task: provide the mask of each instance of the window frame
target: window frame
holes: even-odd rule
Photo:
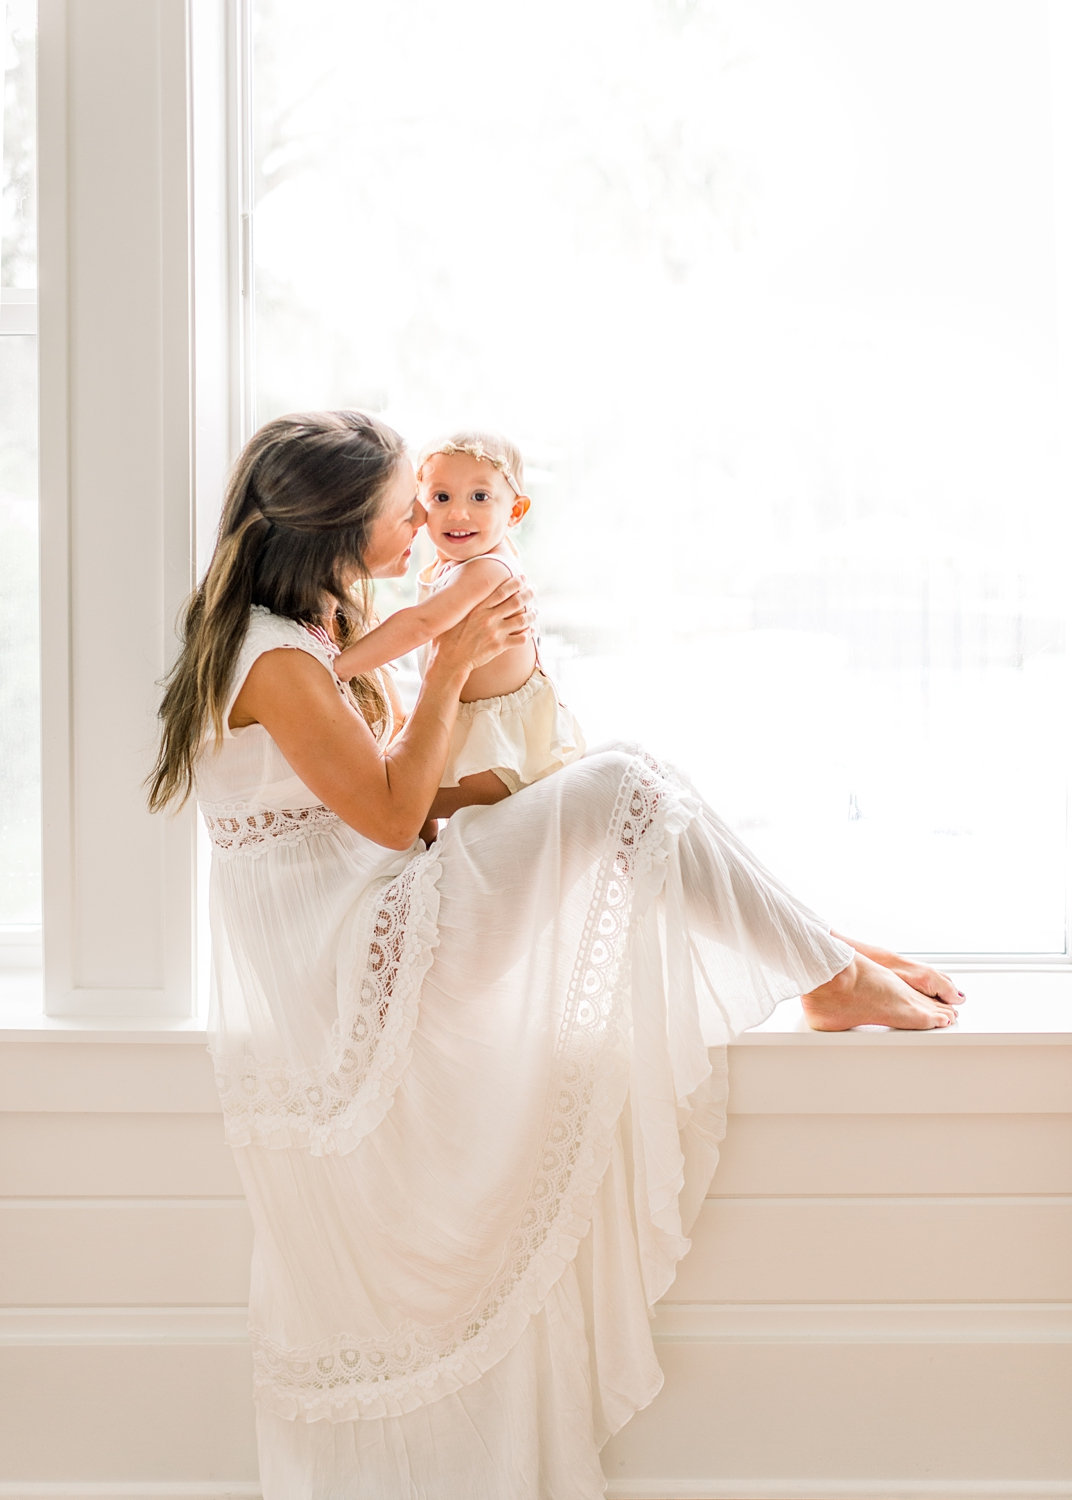
[[[189,1020],[194,1000],[194,815],[150,820],[140,782],[150,760],[157,685],[173,653],[172,623],[193,582],[191,259],[190,253],[188,16],[182,0],[160,0],[148,6],[113,0],[89,14],[73,0],[40,0],[38,31],[40,462],[42,682],[43,921],[43,1020],[105,1016]],[[129,568],[114,541],[128,542],[139,566]],[[112,90],[125,100],[123,117],[111,108]]]

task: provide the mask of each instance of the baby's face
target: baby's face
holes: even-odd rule
[[[419,479],[419,499],[427,514],[427,530],[442,557],[452,561],[462,561],[491,552],[527,508],[515,494],[507,479],[494,464],[462,453],[432,455],[421,468]]]

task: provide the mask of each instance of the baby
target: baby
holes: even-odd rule
[[[457,623],[503,579],[504,573],[519,577],[518,554],[508,534],[527,514],[531,501],[523,492],[523,463],[517,447],[495,433],[461,432],[424,448],[417,466],[419,498],[427,514],[427,528],[438,556],[420,575],[418,604],[398,611],[335,658],[336,673],[344,680],[363,674],[424,645]],[[541,667],[536,642],[527,639],[472,672],[466,683],[441,785],[477,788],[490,771],[512,794],[583,755],[584,743],[579,727]]]

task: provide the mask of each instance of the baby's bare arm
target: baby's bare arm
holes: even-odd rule
[[[455,576],[440,590],[419,604],[398,610],[385,621],[339,654],[334,663],[337,676],[344,681],[371,671],[401,657],[423,645],[457,624],[503,580],[502,567],[489,559],[480,558],[455,571]]]
[[[461,777],[459,785],[439,788],[428,817],[435,819],[448,818],[463,807],[479,805],[489,805],[499,802],[509,795],[509,789],[493,771],[488,771]]]
[[[335,659],[334,665],[337,676],[345,681],[369,672],[401,657],[432,639],[435,632],[431,630],[425,617],[423,604],[401,609],[370,631],[357,642],[343,650]]]

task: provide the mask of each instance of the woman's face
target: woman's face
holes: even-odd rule
[[[397,577],[405,574],[410,558],[412,544],[417,531],[426,519],[425,510],[418,500],[416,481],[411,463],[404,455],[399,461],[384,491],[379,511],[369,528],[367,548],[364,559],[365,569],[369,577]]]

